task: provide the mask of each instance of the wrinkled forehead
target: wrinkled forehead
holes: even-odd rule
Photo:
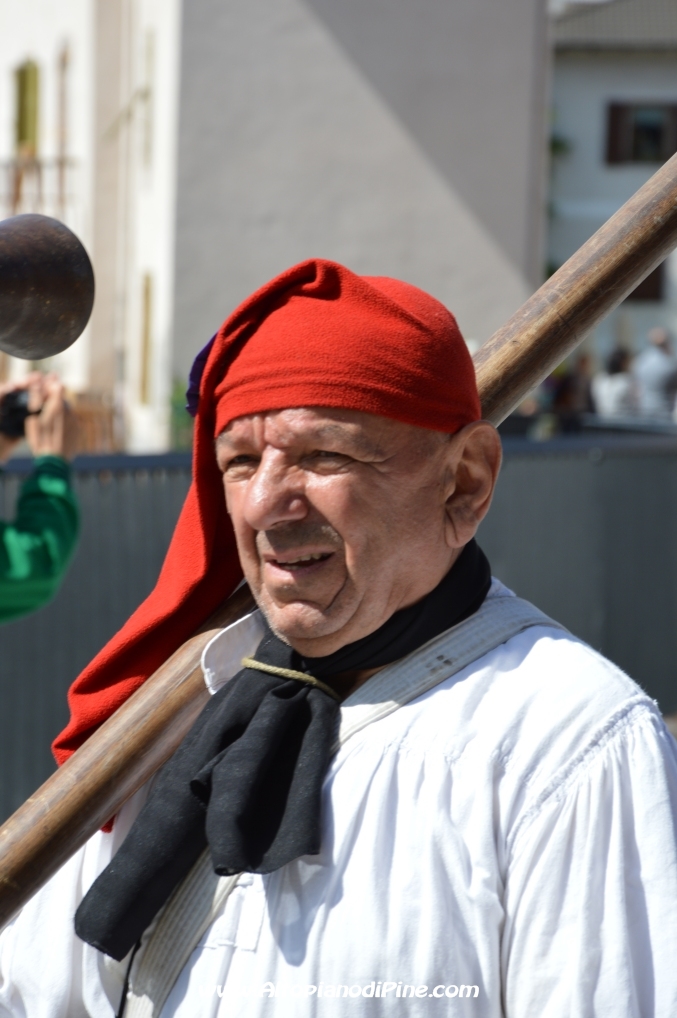
[[[424,452],[435,447],[448,438],[447,434],[379,415],[357,410],[326,407],[292,407],[241,416],[230,422],[217,437],[217,449],[229,450],[244,445],[253,445],[261,448],[268,445],[284,448],[305,447],[309,445],[327,449],[337,446],[347,447],[367,455],[387,454],[388,449],[405,445],[416,445]]]

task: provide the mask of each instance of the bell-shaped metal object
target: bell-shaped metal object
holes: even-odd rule
[[[72,231],[62,223],[52,218],[36,214],[25,214],[0,221],[0,349],[13,356],[30,360],[41,360],[55,355],[68,348],[83,331],[90,317],[94,299],[94,275],[90,260],[84,247]]]

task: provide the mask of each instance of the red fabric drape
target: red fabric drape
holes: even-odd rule
[[[334,262],[314,258],[289,269],[248,298],[224,323],[213,342],[202,376],[194,439],[193,479],[157,583],[152,593],[74,682],[69,692],[70,722],[52,745],[57,762],[62,763],[174,652],[234,589],[242,576],[214,450],[214,438],[232,419],[247,414],[298,406],[320,406],[360,410],[451,434],[481,416],[472,362],[453,316],[435,299],[411,285],[387,278],[360,277]]]

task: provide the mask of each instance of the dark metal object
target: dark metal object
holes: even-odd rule
[[[25,421],[27,416],[41,412],[37,410],[30,411],[28,407],[29,397],[28,390],[20,389],[6,394],[0,401],[0,432],[11,438],[19,438],[25,435]]]
[[[0,221],[0,349],[13,356],[29,360],[40,360],[56,355],[69,347],[83,331],[90,317],[94,299],[94,274],[88,255],[78,238],[62,223],[44,215],[26,214]]]

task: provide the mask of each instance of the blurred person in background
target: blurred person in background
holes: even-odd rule
[[[636,357],[633,367],[633,372],[637,385],[639,412],[642,416],[656,419],[671,420],[677,386],[677,361],[672,354],[668,331],[660,326],[648,332],[649,345]]]
[[[572,372],[573,405],[576,412],[581,415],[594,412],[594,405],[592,393],[593,361],[588,353],[582,352],[576,358]]]
[[[557,431],[566,434],[580,431],[582,416],[593,411],[593,404],[591,392],[591,360],[588,354],[582,352],[576,359],[573,366],[561,372],[553,372],[554,385],[552,403],[552,409],[557,419]]]
[[[56,376],[32,373],[24,381],[0,384],[0,401],[11,392],[28,390],[28,415],[25,421],[25,438],[35,459],[34,469],[22,485],[13,522],[0,522],[0,623],[22,616],[42,606],[52,598],[58,589],[75,548],[79,529],[79,510],[71,482],[69,461],[76,451],[77,423],[64,398],[63,386]],[[0,463],[4,463],[21,440],[0,431]]]
[[[592,394],[596,413],[602,417],[609,418],[635,416],[638,411],[637,386],[632,373],[632,357],[628,350],[617,346],[607,358],[606,370],[595,375],[592,381]]]

